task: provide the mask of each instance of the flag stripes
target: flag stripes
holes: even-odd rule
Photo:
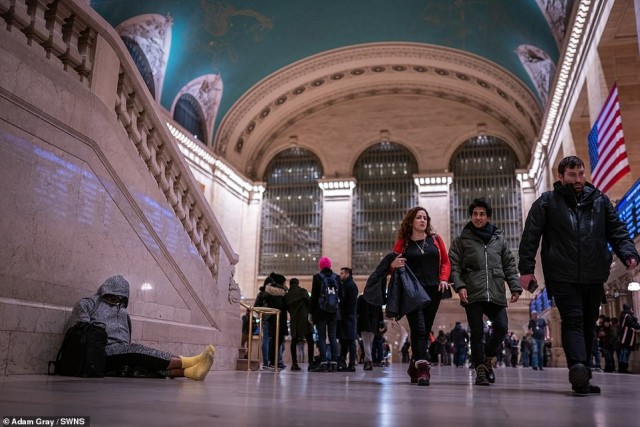
[[[607,191],[620,179],[630,171],[629,162],[627,157],[619,105],[617,85],[614,85],[589,135],[588,139],[592,184],[603,192]]]

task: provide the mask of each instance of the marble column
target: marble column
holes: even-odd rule
[[[323,192],[322,246],[322,255],[330,258],[332,262],[334,271],[344,266],[351,266],[352,230],[353,204],[352,199],[355,186],[355,179],[351,178],[341,178],[337,179],[323,179],[319,180],[319,185]]]

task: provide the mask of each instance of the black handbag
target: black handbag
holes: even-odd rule
[[[422,285],[408,266],[395,269],[392,280],[390,284],[386,309],[386,316],[399,320],[405,315],[421,308],[426,304],[430,303],[431,299]]]

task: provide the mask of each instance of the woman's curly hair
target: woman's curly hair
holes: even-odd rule
[[[426,209],[420,206],[416,206],[408,211],[405,215],[397,232],[396,236],[397,240],[401,240],[405,242],[410,242],[411,238],[413,226],[413,222],[419,211],[424,211],[427,216],[427,225],[426,229],[427,235],[431,235],[436,234],[431,224],[431,219]]]

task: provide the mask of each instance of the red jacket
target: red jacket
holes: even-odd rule
[[[432,235],[435,245],[439,252],[440,264],[439,280],[449,282],[450,275],[451,271],[451,266],[447,250],[444,243],[438,234],[434,234]],[[395,244],[393,249],[396,254],[401,254],[407,246],[404,240],[398,240]]]

